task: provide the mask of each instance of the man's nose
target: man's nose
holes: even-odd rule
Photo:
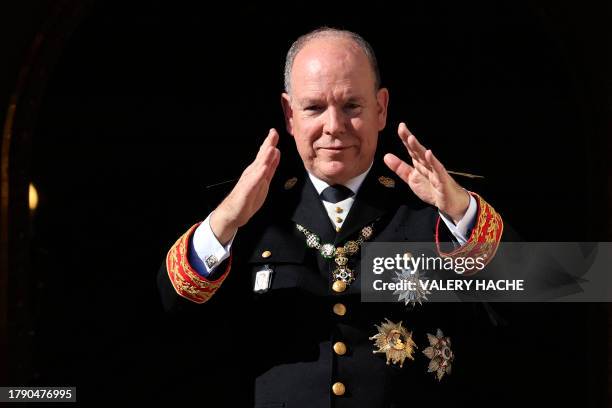
[[[326,116],[323,130],[325,134],[336,135],[342,134],[346,131],[346,126],[345,122],[347,117],[341,109],[337,109],[332,107],[328,109]]]

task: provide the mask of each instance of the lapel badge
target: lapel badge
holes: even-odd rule
[[[430,360],[428,368],[428,372],[434,372],[439,382],[445,374],[450,375],[451,371],[451,365],[454,359],[454,354],[451,349],[451,344],[450,337],[445,337],[440,329],[437,329],[437,332],[435,336],[428,333],[427,335],[430,345],[423,352]]]
[[[298,181],[297,177],[291,177],[293,178],[289,178],[284,184],[284,188],[285,190],[289,190],[293,188],[297,182]]]
[[[394,180],[391,178],[383,176],[380,176],[378,179],[379,183],[388,188],[394,188],[395,186],[395,180]]]
[[[261,269],[256,272],[253,291],[256,293],[264,293],[268,291],[271,285],[273,270],[267,263]]]
[[[417,346],[412,339],[412,333],[402,326],[401,320],[398,324],[392,322],[388,319],[379,326],[377,324],[378,333],[368,339],[375,340],[375,345],[379,349],[373,351],[374,354],[379,353],[385,353],[387,365],[391,363],[396,364],[398,363],[401,368],[406,358],[414,360],[413,354],[414,350]]]

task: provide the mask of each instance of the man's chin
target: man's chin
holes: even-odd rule
[[[315,175],[327,182],[329,184],[339,184],[343,183],[352,178],[357,176],[359,174],[353,174],[356,170],[355,168],[342,161],[331,161],[325,163],[318,167],[317,172],[315,172]]]

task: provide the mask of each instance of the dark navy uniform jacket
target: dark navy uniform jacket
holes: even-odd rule
[[[205,304],[193,304],[177,295],[169,280],[164,262],[158,276],[158,284],[165,308],[175,313],[179,322],[174,328],[177,338],[186,338],[168,356],[179,359],[183,368],[177,375],[185,382],[184,393],[205,406],[318,408],[337,407],[413,407],[416,403],[431,406],[480,406],[480,393],[485,386],[494,393],[504,387],[489,373],[491,361],[498,359],[497,328],[486,305],[471,303],[427,303],[412,308],[401,303],[361,303],[360,298],[360,275],[358,261],[356,280],[344,293],[336,293],[331,289],[333,260],[325,260],[313,249],[305,246],[305,235],[296,229],[296,222],[319,235],[322,243],[341,244],[356,237],[364,226],[374,223],[373,242],[433,241],[438,215],[437,209],[424,203],[398,178],[373,167],[362,185],[340,232],[335,231],[313,185],[305,172],[291,189],[284,189],[283,184],[287,177],[276,176],[264,205],[249,223],[240,229],[233,243],[231,272],[213,297]],[[386,318],[407,327],[417,345],[415,361],[407,360],[402,367],[386,364],[384,354],[374,354],[373,341],[369,339]],[[427,345],[426,333],[435,333],[438,328],[451,338],[455,359],[452,373],[439,381],[427,369],[428,360],[421,352]],[[258,294],[253,292],[254,274],[266,264],[274,270],[271,286],[267,292]],[[331,388],[335,382],[343,382],[346,392],[341,396],[334,395]],[[386,187],[377,179],[382,175],[395,178],[395,188]],[[346,344],[347,352],[343,355],[335,354],[333,346],[338,340]],[[344,305],[346,313],[340,316],[333,311],[336,304]],[[450,234],[441,222],[442,234],[450,239]],[[268,258],[261,257],[265,251],[272,252]]]

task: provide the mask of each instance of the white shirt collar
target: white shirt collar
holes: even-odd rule
[[[347,181],[344,185],[353,191],[356,195],[370,170],[372,169],[373,162],[366,171],[355,177]],[[307,172],[318,194],[320,195],[322,191],[326,188],[330,186],[328,183],[314,176],[311,172]]]

